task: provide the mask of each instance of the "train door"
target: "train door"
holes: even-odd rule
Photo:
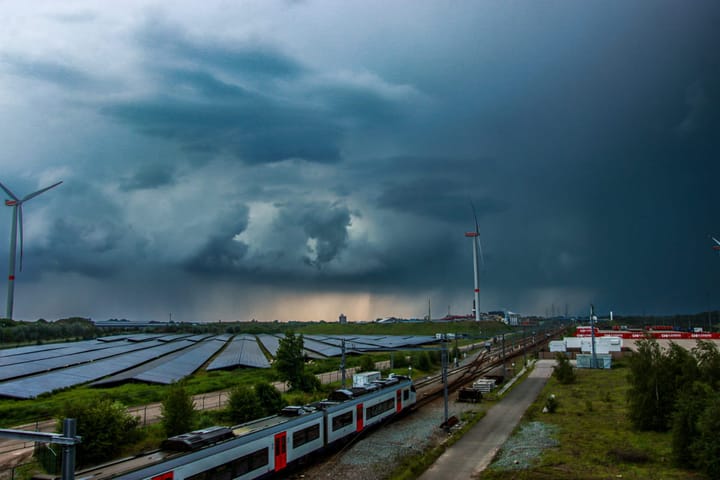
[[[155,476],[150,480],[172,480],[174,479],[174,475],[173,471],[172,471],[159,475]]]
[[[402,411],[402,390],[397,390],[396,393],[396,412],[398,412],[398,413]]]
[[[356,406],[356,431],[359,432],[363,430],[364,424],[363,405],[362,403]]]
[[[286,467],[287,465],[287,451],[286,453],[287,434],[285,431],[280,433],[276,434],[274,438],[275,442],[275,470],[276,472]]]

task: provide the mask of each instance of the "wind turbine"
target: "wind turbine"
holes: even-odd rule
[[[475,224],[475,232],[466,232],[465,236],[473,239],[473,256],[474,278],[474,300],[475,320],[479,322],[480,321],[479,286],[479,277],[478,254],[478,250],[481,260],[482,258],[482,249],[479,240],[479,227],[473,202],[471,202]],[[483,263],[484,265],[484,258]]]
[[[20,247],[20,263],[19,268],[22,272],[23,256],[23,228],[22,205],[27,201],[62,183],[62,181],[29,194],[20,199],[0,182],[0,187],[12,198],[5,200],[5,205],[13,208],[10,243],[9,264],[8,287],[6,318],[11,319],[13,314],[14,291],[16,250],[17,243],[18,223],[19,225]]]

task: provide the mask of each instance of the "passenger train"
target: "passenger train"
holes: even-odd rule
[[[115,469],[100,467],[76,474],[77,480],[97,480],[107,478],[126,480],[247,480],[277,475],[292,464],[302,461],[311,455],[346,440],[363,431],[413,407],[416,402],[416,392],[411,378],[392,374],[389,378],[376,380],[363,387],[336,390],[325,400],[308,405],[286,407],[280,414],[233,427],[214,427],[170,438],[163,443],[163,450],[182,450],[190,453],[160,455],[143,466],[124,466],[118,463]]]

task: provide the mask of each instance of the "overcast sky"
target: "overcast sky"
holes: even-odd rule
[[[84,317],[190,321],[245,320],[335,320],[342,311],[353,321],[389,316],[422,317],[430,299],[434,317],[471,312],[473,287],[472,244],[463,234],[474,229],[471,201],[477,212],[484,258],[481,268],[481,311],[507,309],[525,314],[586,313],[592,302],[600,312],[669,314],[720,308],[720,257],[712,251],[709,235],[720,236],[720,3],[714,0],[478,1],[43,1],[0,1],[0,181],[20,197],[62,179],[62,185],[29,201],[24,208],[24,270],[17,274],[14,317],[20,319]],[[12,208],[4,208],[0,217],[0,271],[6,271]]]

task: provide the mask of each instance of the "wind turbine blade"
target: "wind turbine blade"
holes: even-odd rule
[[[23,202],[27,201],[45,192],[46,191],[51,189],[63,183],[62,181],[61,181],[54,184],[37,191],[27,195],[22,199],[22,203]]]
[[[480,259],[481,259],[481,264],[484,265],[484,258],[482,248],[482,246],[479,235],[479,226],[475,209],[474,204],[471,199],[471,208],[472,208],[475,225],[475,232],[477,236],[476,237],[478,243]]]
[[[19,201],[17,197],[6,187],[1,183],[0,182],[0,187],[13,199],[17,201]]]
[[[720,241],[714,237],[711,237],[714,242],[718,245],[720,246]]]
[[[22,213],[23,211],[22,207],[22,203],[19,203],[18,207],[17,205],[18,211],[19,233],[20,252],[19,263],[19,270],[22,271],[23,263],[23,243],[24,245],[23,236],[23,217]]]
[[[479,227],[476,212],[474,205],[474,204],[471,200],[471,206],[473,213],[475,224],[475,231],[478,235],[479,233]]]
[[[480,260],[481,258],[481,264],[484,265],[484,259],[481,241],[479,236],[475,238],[477,238],[479,250]]]

